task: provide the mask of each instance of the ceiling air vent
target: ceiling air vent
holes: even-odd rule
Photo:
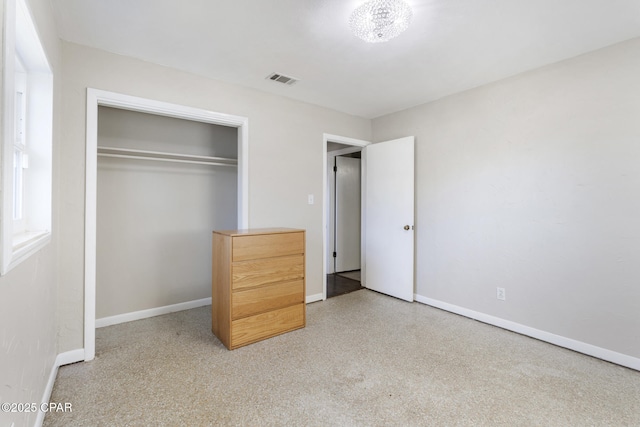
[[[267,79],[288,85],[292,85],[298,81],[298,79],[292,77],[277,73],[273,73],[268,76],[267,75]]]

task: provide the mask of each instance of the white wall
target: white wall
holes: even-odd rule
[[[97,187],[97,248],[96,315],[98,319],[142,310],[198,300],[211,297],[211,261],[212,257],[211,230],[237,228],[237,167],[203,165],[105,157],[99,157]],[[217,157],[237,158],[237,129],[209,124],[111,108],[100,107],[98,117],[98,145],[103,146]]]
[[[56,357],[56,246],[59,241],[59,230],[55,223],[58,218],[57,202],[54,202],[53,213],[53,241],[43,249],[0,278],[0,402],[30,402],[39,403],[43,397]],[[60,116],[59,112],[60,100],[60,46],[55,31],[50,2],[45,0],[28,0],[29,6],[54,74],[54,158],[57,157],[59,142],[58,133]],[[28,426],[34,424],[37,414],[33,413],[10,413],[0,412],[0,425]],[[53,195],[57,195],[58,171],[54,165],[54,184]],[[0,6],[0,22],[4,22],[4,1]],[[0,42],[4,33],[0,32]]]
[[[324,183],[322,133],[343,135],[366,140],[371,137],[371,121],[308,104],[228,84],[134,59],[63,42],[63,133],[60,162],[61,234],[65,236],[60,248],[60,284],[58,304],[60,349],[66,351],[83,348],[83,300],[84,178],[86,88],[90,87],[246,117],[249,121],[249,223],[251,227],[286,226],[307,229],[307,295],[322,294],[322,205],[307,205],[307,194],[314,194],[319,201]]]
[[[640,196],[640,39],[636,39],[372,121],[375,141],[416,135],[416,206],[417,270],[416,291],[417,295],[500,318],[633,357],[640,358]],[[506,301],[496,300],[496,287],[506,288]]]

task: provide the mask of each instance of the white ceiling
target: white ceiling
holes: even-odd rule
[[[351,34],[348,25],[349,15],[363,0],[52,0],[60,37],[65,40],[144,60],[327,107],[367,118],[372,118],[400,110],[622,41],[640,36],[640,0],[408,0],[414,11],[412,24],[406,32],[387,43],[367,44]],[[287,86],[264,79],[273,71],[301,79],[294,86]]]

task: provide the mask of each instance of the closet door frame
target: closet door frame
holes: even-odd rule
[[[249,228],[248,213],[248,118],[215,112],[112,92],[88,88],[86,110],[86,150],[85,201],[84,300],[84,350],[75,354],[77,359],[67,363],[93,360],[95,355],[96,271],[96,260],[97,248],[96,244],[97,226],[97,153],[98,131],[98,107],[103,106],[176,118],[237,128],[238,132],[238,228]]]

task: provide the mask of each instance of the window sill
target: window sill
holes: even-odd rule
[[[31,232],[26,232],[15,235],[12,240],[12,247],[11,260],[5,269],[5,273],[13,268],[47,245],[51,239],[51,231],[33,231]]]

